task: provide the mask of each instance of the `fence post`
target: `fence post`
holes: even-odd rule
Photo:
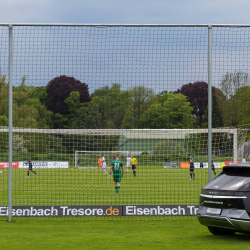
[[[212,24],[208,24],[208,182],[210,182],[212,178],[211,177],[211,172],[212,152]]]
[[[237,128],[234,129],[233,138],[233,150],[234,164],[237,164],[238,159],[237,150],[237,145],[238,141],[237,136]],[[244,153],[244,150],[243,151]]]
[[[13,32],[13,25],[11,24],[9,24],[9,150],[9,167],[8,186],[8,222],[12,222],[12,114],[13,112],[12,107],[13,109],[12,102],[12,76],[13,58],[12,41],[13,35],[12,30]]]

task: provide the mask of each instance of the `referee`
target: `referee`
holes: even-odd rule
[[[137,159],[132,156],[131,155],[131,160],[130,160],[132,167],[132,169],[134,177],[136,176],[136,169],[137,163]]]

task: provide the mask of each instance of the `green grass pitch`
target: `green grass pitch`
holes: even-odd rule
[[[228,249],[226,250],[237,249],[249,249],[249,235],[237,234],[234,236],[213,236],[204,226],[200,225],[196,218],[190,220],[176,220],[154,221],[147,220],[141,221],[24,221],[12,223],[0,222],[1,232],[0,236],[1,250],[16,250],[24,249],[35,250],[39,249],[46,250],[74,250],[117,249],[121,250],[134,249],[165,249],[200,249],[207,250],[212,249],[219,250]]]
[[[87,217],[89,221],[81,221],[74,217],[40,218],[13,218],[13,223],[7,223],[4,217],[0,223],[1,229],[0,239],[1,243],[1,250],[30,249],[107,249],[230,249],[248,249],[249,241],[248,235],[237,234],[233,237],[211,235],[205,226],[200,225],[195,216],[163,217],[159,216],[151,217],[126,217]],[[116,204],[120,205],[127,204],[198,204],[200,189],[207,183],[207,169],[195,169],[196,181],[190,181],[189,169],[164,169],[158,165],[153,167],[138,167],[136,177],[129,173],[122,179],[120,195],[115,195],[114,182],[99,169],[37,169],[38,175],[30,174],[30,178],[26,178],[26,169],[13,169],[13,206],[36,205],[108,205]],[[1,188],[0,199],[5,207],[7,205],[8,189],[8,170],[4,169],[0,176],[0,184]],[[218,174],[221,169],[217,169]]]
[[[30,172],[30,177],[26,179],[27,169],[13,169],[13,206],[49,206],[82,205],[195,205],[199,204],[199,196],[201,188],[207,183],[208,176],[207,169],[195,169],[195,181],[190,181],[189,169],[178,169],[170,168],[164,169],[163,166],[139,166],[136,170],[136,178],[132,173],[126,173],[121,182],[120,194],[115,196],[115,185],[112,177],[104,176],[104,172],[97,169],[79,169],[75,168],[63,169],[34,169],[38,174],[38,176]],[[8,198],[8,170],[4,169],[0,176],[0,199],[3,206],[7,206]],[[222,170],[217,169],[217,175]]]

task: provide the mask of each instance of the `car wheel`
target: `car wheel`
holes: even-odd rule
[[[221,228],[208,226],[208,230],[214,235],[234,235],[235,233],[235,231],[233,230]]]

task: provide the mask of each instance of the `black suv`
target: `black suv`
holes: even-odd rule
[[[229,166],[224,166],[220,175],[208,184],[202,188],[200,196],[200,206],[197,214],[199,222],[204,225],[207,226],[210,232],[215,235],[234,234],[235,232],[250,233],[250,164],[234,164]]]

